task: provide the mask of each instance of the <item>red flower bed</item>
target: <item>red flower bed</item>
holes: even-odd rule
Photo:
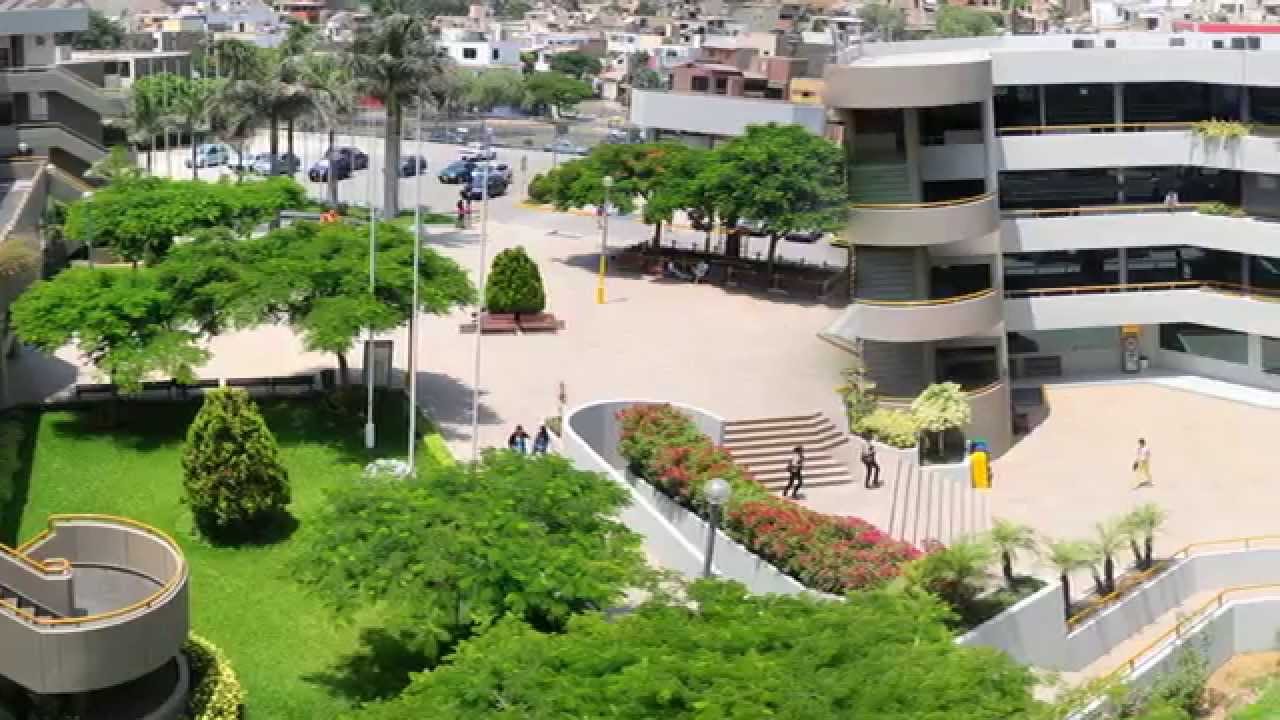
[[[880,584],[898,574],[903,563],[920,557],[921,551],[910,544],[891,538],[863,519],[819,513],[772,494],[735,463],[730,454],[699,431],[691,419],[669,405],[636,405],[617,413],[622,427],[619,450],[634,472],[677,501],[704,516],[703,487],[714,476],[728,480],[734,489],[724,529],[743,545],[812,589],[839,593]]]

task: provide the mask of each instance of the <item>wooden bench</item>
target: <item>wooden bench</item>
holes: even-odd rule
[[[535,332],[539,331],[556,332],[564,327],[564,321],[557,318],[552,313],[538,313],[519,315],[517,321],[522,332]]]
[[[515,314],[505,314],[507,313],[491,314],[487,313],[482,316],[481,332],[486,333],[501,333],[506,332],[515,333],[519,331],[520,327],[517,323]]]
[[[316,378],[311,375],[298,375],[294,376],[282,376],[251,378],[228,378],[225,384],[229,387],[243,388],[251,392],[255,389],[265,388],[273,395],[280,390],[301,390],[303,394],[310,392],[316,388]]]

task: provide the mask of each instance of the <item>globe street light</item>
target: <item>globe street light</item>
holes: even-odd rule
[[[709,507],[710,523],[704,558],[703,577],[707,578],[711,577],[715,538],[718,531],[722,507],[726,504],[731,495],[732,489],[728,482],[722,478],[716,477],[709,482],[705,491],[705,496]]]
[[[606,300],[605,287],[605,277],[607,269],[607,245],[609,210],[609,202],[610,190],[613,186],[615,179],[607,175],[602,178],[603,194],[603,204],[601,208],[602,225],[598,283],[596,291],[596,298],[597,304],[605,304]]]

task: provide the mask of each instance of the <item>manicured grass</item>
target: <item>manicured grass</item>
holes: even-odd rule
[[[334,718],[355,702],[331,690],[344,657],[360,650],[359,630],[379,624],[376,610],[368,610],[353,618],[341,618],[291,578],[287,566],[298,554],[299,536],[323,504],[325,491],[359,481],[361,470],[371,457],[363,448],[363,421],[327,408],[320,399],[261,401],[264,416],[279,441],[292,486],[291,513],[300,525],[290,536],[271,545],[233,548],[212,546],[193,535],[191,519],[182,501],[180,456],[185,433],[198,405],[129,404],[120,407],[119,424],[109,429],[100,428],[101,409],[78,412],[46,412],[38,418],[36,440],[30,456],[30,475],[21,512],[18,536],[25,539],[44,527],[47,516],[54,513],[109,513],[135,518],[170,532],[184,548],[191,568],[190,588],[192,628],[225,650],[247,691],[249,719]],[[405,450],[405,406],[398,394],[381,402],[377,457],[403,457]],[[444,443],[436,436],[435,445],[419,451],[423,464],[437,457]],[[13,501],[22,506],[22,492]]]
[[[1255,702],[1231,715],[1231,720],[1271,720],[1280,716],[1280,681],[1271,680],[1265,687],[1262,693]]]

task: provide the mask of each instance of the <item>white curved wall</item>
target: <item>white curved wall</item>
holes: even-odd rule
[[[992,95],[992,69],[990,55],[980,52],[939,53],[862,59],[851,65],[828,65],[825,70],[824,103],[830,107],[853,109],[929,107],[983,102]]]
[[[1000,227],[997,197],[991,193],[972,202],[936,207],[914,207],[894,208],[872,207],[851,207],[848,238],[851,242],[861,245],[905,247],[930,246],[957,243],[991,234]]]
[[[980,296],[950,303],[920,305],[897,305],[856,302],[848,306],[838,319],[825,330],[825,334],[839,336],[848,340],[863,339],[886,342],[920,342],[989,334],[1002,318],[1004,303],[999,292],[994,290]]]
[[[1188,322],[1214,326],[1241,332],[1280,338],[1280,303],[1254,299],[1206,290],[1187,289],[1178,290],[1016,298],[1004,300],[1004,319],[1009,332],[1096,327],[1113,327],[1120,323],[1147,325],[1180,322]]]

